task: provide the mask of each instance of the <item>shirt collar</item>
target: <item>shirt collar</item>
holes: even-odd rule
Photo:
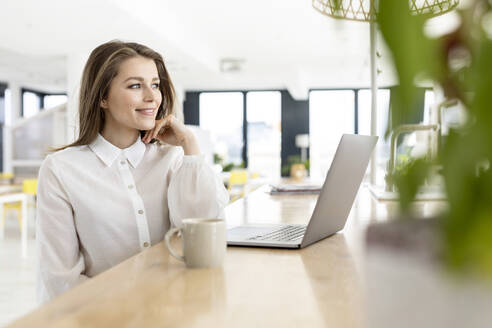
[[[123,150],[124,153],[130,162],[133,167],[136,168],[141,161],[143,157],[146,150],[146,146],[141,140],[140,134],[135,143],[131,146]]]
[[[145,152],[146,148],[145,144],[141,141],[141,137],[139,136],[135,143],[129,147],[124,149],[120,149],[112,144],[99,134],[98,134],[97,138],[89,145],[90,149],[108,166],[111,166],[116,159],[123,153],[133,167],[136,168],[142,159]]]

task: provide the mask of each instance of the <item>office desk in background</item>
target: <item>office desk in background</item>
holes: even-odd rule
[[[377,203],[371,197],[367,189],[362,187],[344,231],[301,250],[288,250],[229,247],[223,268],[213,269],[188,269],[171,256],[162,242],[146,250],[79,286],[13,323],[12,327],[359,327],[364,327],[364,303],[362,283],[363,237],[364,228],[370,221],[385,220],[396,211],[396,202]],[[245,199],[239,200],[226,207],[226,216],[231,226],[242,223],[307,223],[316,201],[315,195],[290,196],[272,196],[266,193],[266,187],[253,192]],[[438,203],[423,203],[416,208],[427,216],[440,207]]]

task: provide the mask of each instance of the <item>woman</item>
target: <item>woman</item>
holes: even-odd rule
[[[85,66],[81,83],[79,107],[80,135],[76,141],[47,156],[41,167],[39,177],[37,218],[38,274],[38,298],[42,303],[151,246],[160,242],[171,225],[179,226],[182,219],[188,217],[219,217],[228,201],[228,194],[220,180],[204,162],[194,135],[172,115],[175,98],[174,89],[162,58],[158,53],[140,44],[112,41],[97,47],[91,54]]]

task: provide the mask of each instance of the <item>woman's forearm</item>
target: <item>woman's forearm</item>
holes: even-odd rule
[[[198,143],[195,137],[191,132],[189,135],[187,135],[182,144],[182,146],[185,155],[198,155],[200,154],[200,150],[198,144]]]

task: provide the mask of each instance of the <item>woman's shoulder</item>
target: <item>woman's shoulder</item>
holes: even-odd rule
[[[50,153],[44,158],[43,164],[47,165],[51,165],[67,161],[72,161],[85,153],[90,150],[88,145],[82,145],[80,146],[73,146],[60,150]]]

